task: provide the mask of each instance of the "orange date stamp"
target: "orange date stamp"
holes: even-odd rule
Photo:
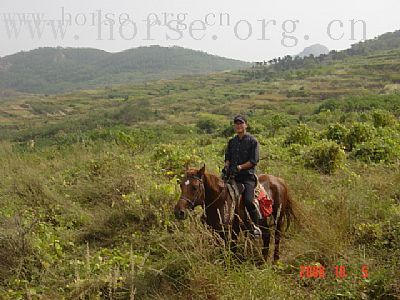
[[[301,279],[316,278],[325,278],[330,271],[336,278],[344,279],[349,277],[355,274],[350,274],[348,268],[344,265],[337,265],[332,268],[327,268],[322,265],[308,265],[310,266],[301,265],[299,271],[299,275]],[[369,275],[368,270],[368,265],[362,265],[358,273],[359,277],[363,279],[367,279]]]

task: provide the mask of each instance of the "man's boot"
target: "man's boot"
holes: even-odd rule
[[[258,225],[259,223],[259,214],[256,208],[252,209],[254,210],[249,211],[249,214],[253,222],[253,233],[255,237],[260,237],[262,234],[261,230]]]

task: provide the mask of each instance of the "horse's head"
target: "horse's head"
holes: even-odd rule
[[[204,183],[205,165],[199,170],[189,169],[186,167],[184,179],[180,181],[181,194],[179,199],[174,209],[174,213],[176,218],[181,220],[187,218],[187,209],[193,210],[196,206],[204,204],[205,200],[205,188]]]

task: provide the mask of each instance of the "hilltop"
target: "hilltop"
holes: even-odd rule
[[[182,75],[204,74],[228,70],[238,69],[249,65],[249,63],[208,54],[204,52],[175,46],[171,47],[150,46],[129,49],[121,52],[111,53],[102,50],[87,48],[58,48],[45,47],[26,52],[21,52],[0,58],[0,88],[13,89],[17,91],[36,93],[57,93],[85,88],[102,87],[114,84],[135,83],[153,80],[175,78]]]
[[[325,46],[320,44],[315,44],[304,48],[304,50],[303,51],[296,55],[297,56],[301,57],[301,58],[312,55],[314,56],[318,56],[322,54],[327,54],[329,53],[329,49]]]

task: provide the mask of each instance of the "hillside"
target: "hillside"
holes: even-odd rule
[[[376,51],[382,50],[386,50],[399,49],[400,47],[400,29],[395,31],[386,33],[369,40],[352,45],[352,47],[346,51],[352,54],[367,54]]]
[[[321,58],[281,59],[273,65],[205,75],[187,75],[173,79],[98,88],[53,95],[41,95],[26,93],[7,93],[0,102],[0,237],[0,295],[6,299],[329,299],[398,299],[400,292],[400,86],[399,78],[400,48],[381,49],[388,46],[378,39],[371,43],[380,49],[362,53],[335,52]],[[260,254],[260,243],[241,235],[237,254],[233,254],[227,245],[222,245],[201,222],[202,208],[198,206],[183,223],[174,219],[173,208],[182,193],[177,181],[182,178],[185,162],[196,168],[206,164],[206,172],[219,174],[227,141],[233,134],[231,117],[238,113],[247,114],[249,121],[249,131],[260,141],[260,159],[256,172],[272,174],[285,179],[294,200],[297,219],[282,237],[280,262],[272,264],[272,254],[265,262]]]
[[[26,52],[20,52],[0,59],[0,88],[6,88],[24,92],[43,93],[57,93],[77,89],[93,87],[102,87],[106,85],[141,82],[152,80],[174,78],[181,75],[204,74],[227,70],[238,69],[250,65],[244,62],[211,55],[204,52],[187,49],[175,46],[171,47],[150,46],[130,49],[116,53],[109,53],[101,50],[81,48],[40,48]]]
[[[377,53],[381,51],[388,51],[393,50],[395,56],[400,46],[400,30],[392,32],[388,32],[373,39],[364,41],[351,45],[351,47],[347,49],[339,51],[333,50],[326,54],[321,54],[318,56],[305,56],[302,58],[298,56],[293,57],[289,55],[283,57],[279,57],[268,61],[269,64],[261,67],[253,68],[253,77],[262,78],[268,80],[273,77],[275,72],[288,71],[299,69],[311,69],[323,66],[328,66],[335,63],[335,61],[340,61],[359,56],[370,56],[371,58]],[[372,63],[375,64],[374,68],[379,68],[378,63],[370,61],[366,67],[370,67]],[[391,60],[389,59],[383,62],[385,64],[390,64]],[[386,57],[381,57],[376,61],[380,61]],[[399,77],[394,74],[390,74],[395,78]],[[393,68],[397,67],[396,60]]]
[[[306,57],[311,55],[316,56],[318,56],[322,54],[327,54],[329,53],[329,49],[325,46],[320,44],[315,44],[305,48],[303,51],[296,55],[297,56],[301,58]]]

